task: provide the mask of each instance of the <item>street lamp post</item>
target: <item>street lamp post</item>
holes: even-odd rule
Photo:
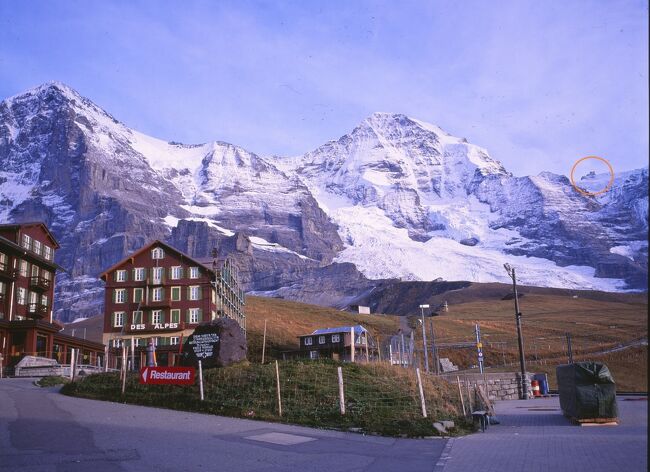
[[[504,267],[506,271],[513,281],[513,288],[515,308],[516,326],[517,332],[521,374],[521,399],[528,399],[526,375],[526,367],[521,326],[521,313],[519,308],[515,268],[506,263]]]
[[[423,348],[425,365],[425,370],[428,374],[429,370],[428,353],[427,348],[426,333],[426,329],[424,318],[424,309],[429,308],[429,304],[423,304],[419,305],[421,310],[422,324]]]

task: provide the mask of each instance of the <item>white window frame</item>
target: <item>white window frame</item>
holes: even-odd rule
[[[199,308],[190,308],[189,311],[189,322],[190,324],[194,324],[199,323]]]
[[[143,324],[143,311],[141,310],[136,310],[132,312],[132,324]],[[136,317],[139,317],[139,320],[136,320]]]
[[[144,289],[140,287],[135,287],[133,290],[133,302],[136,303],[142,303],[144,300]],[[139,302],[136,298],[136,293],[140,293],[140,299]]]
[[[170,288],[170,300],[173,301],[181,301],[182,299],[182,287],[180,286],[174,286]],[[174,298],[174,291],[177,290],[178,294],[178,298]]]
[[[49,302],[48,295],[44,294],[41,297],[41,303],[42,305],[47,307],[49,306]]]
[[[119,312],[114,312],[113,316],[114,320],[114,324],[113,327],[123,327],[124,325],[125,312],[121,311],[117,311]]]
[[[340,334],[332,334],[331,341],[332,343],[336,343],[340,342]]]
[[[156,287],[152,289],[152,301],[157,302],[163,301],[163,288],[161,287]]]
[[[152,259],[156,260],[165,258],[164,257],[164,251],[162,248],[158,247],[152,249],[151,254]]]
[[[152,283],[161,283],[163,279],[164,269],[163,267],[153,267],[152,270]]]
[[[20,260],[19,267],[19,274],[24,277],[27,277],[28,275],[28,265],[27,261],[23,260]]]
[[[181,315],[181,310],[179,309],[171,309],[170,312],[170,322],[173,323],[180,323]],[[176,320],[174,320],[174,314],[177,314]]]
[[[17,292],[17,304],[22,305],[26,305],[27,293],[26,289],[22,287],[18,287]]]
[[[170,339],[170,345],[178,345],[179,343],[179,337],[177,336],[172,336],[168,339]]]
[[[172,266],[171,269],[171,279],[174,280],[178,280],[182,278],[182,266]]]
[[[134,280],[137,281],[144,281],[146,277],[146,271],[144,267],[136,267],[138,268],[134,268]]]
[[[310,337],[306,337],[304,340],[304,344],[309,346],[313,345],[313,339],[310,335]]]
[[[41,242],[37,240],[33,240],[32,246],[33,248],[33,252],[40,256],[42,253],[42,244]]]
[[[126,303],[127,296],[126,293],[126,289],[115,289],[115,303]]]
[[[26,249],[31,250],[32,239],[29,235],[25,234],[23,234],[22,237],[21,246]]]
[[[38,295],[36,292],[30,291],[29,290],[28,295],[29,304],[34,304],[38,303]]]
[[[127,279],[127,271],[125,270],[116,270],[116,282],[125,282]]]
[[[197,266],[193,266],[189,268],[189,278],[192,279],[198,279],[200,276],[199,267]]]
[[[326,336],[322,335],[321,334],[318,338],[318,343],[321,344],[325,344],[326,340]]]
[[[313,350],[311,351],[310,352],[310,359],[314,360],[319,358],[319,354],[317,350]]]
[[[152,325],[153,324],[161,324],[163,319],[163,311],[161,310],[153,310],[151,314]]]
[[[197,286],[189,286],[189,300],[195,301],[200,299],[200,286],[196,285]]]
[[[43,247],[43,257],[47,260],[51,260],[53,252],[51,247],[47,245],[44,244]]]
[[[121,338],[117,338],[112,340],[112,344],[114,348],[119,348],[121,344],[122,340]]]

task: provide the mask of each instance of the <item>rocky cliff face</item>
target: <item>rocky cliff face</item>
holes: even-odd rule
[[[115,262],[153,239],[162,239],[197,258],[209,258],[212,246],[234,255],[248,291],[343,306],[368,293],[381,282],[370,279],[507,281],[501,265],[506,261],[517,265],[522,283],[592,289],[616,290],[647,287],[648,171],[644,169],[618,175],[610,191],[600,198],[585,197],[574,190],[566,177],[547,173],[529,177],[513,177],[485,151],[432,125],[399,114],[375,113],[348,134],[298,158],[263,158],[234,145],[220,142],[190,145],[162,141],[134,131],[63,84],[51,83],[0,102],[0,218],[4,221],[43,220],[61,242],[56,261],[67,270],[57,276],[56,314],[62,320],[101,313],[102,286],[97,276]],[[603,176],[588,176],[584,187],[602,185]]]

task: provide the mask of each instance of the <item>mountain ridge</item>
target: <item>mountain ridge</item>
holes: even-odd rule
[[[482,148],[450,135],[436,126],[396,113],[373,113],[349,133],[297,158],[263,157],[234,144],[217,141],[189,145],[160,140],[131,129],[69,87],[54,81],[0,102],[0,216],[7,221],[42,219],[63,242],[56,260],[70,272],[59,275],[57,316],[65,320],[101,310],[101,287],[96,274],[151,239],[163,239],[196,257],[207,257],[212,246],[219,246],[237,259],[247,290],[279,296],[288,290],[294,298],[317,296],[305,284],[322,284],[321,303],[342,306],[375,287],[380,279],[505,281],[500,265],[505,259],[520,265],[522,282],[541,282],[576,288],[613,290],[644,289],[647,283],[647,169],[632,171],[619,179],[604,199],[586,198],[574,190],[566,177],[546,172],[534,177],[515,177]]]

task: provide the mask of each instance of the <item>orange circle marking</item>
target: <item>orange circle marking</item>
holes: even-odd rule
[[[615,174],[613,169],[609,161],[601,157],[597,156],[586,156],[576,161],[573,166],[571,170],[570,176],[570,180],[573,187],[580,193],[587,196],[596,196],[604,193],[609,191],[614,181]],[[593,159],[598,160],[606,164],[609,170],[610,175],[610,179],[605,188],[599,191],[595,192],[590,192],[585,190],[581,188],[575,183],[574,178],[574,172],[577,166],[582,162],[589,159]]]

